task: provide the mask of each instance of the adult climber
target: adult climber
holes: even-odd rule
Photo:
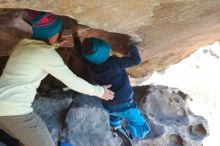
[[[37,115],[33,111],[32,104],[36,94],[36,90],[40,84],[41,80],[45,78],[49,74],[50,74],[62,82],[71,89],[87,95],[96,96],[104,100],[112,100],[114,96],[114,93],[108,89],[111,85],[104,86],[92,85],[75,75],[65,64],[62,59],[55,50],[58,45],[57,41],[61,31],[62,25],[61,19],[57,16],[50,13],[33,11],[29,11],[26,21],[31,25],[33,32],[32,39],[22,39],[14,48],[0,78],[0,129],[2,129],[17,139],[19,139],[22,145],[29,146],[55,146],[53,141],[51,135],[45,125]],[[66,42],[61,41],[60,45]]]

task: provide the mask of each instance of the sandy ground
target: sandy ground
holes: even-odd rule
[[[144,78],[136,79],[134,83],[136,85],[145,85],[149,84],[162,85],[166,85],[170,87],[175,87],[190,95],[193,100],[191,102],[189,99],[189,104],[190,108],[196,115],[200,115],[204,117],[208,120],[208,124],[210,129],[210,134],[203,142],[204,146],[210,146],[210,145],[214,146],[218,145],[218,140],[220,133],[220,117],[219,119],[220,111],[220,52],[220,45],[218,41],[213,44],[202,48],[200,48],[194,53],[187,58],[176,64],[169,67],[162,73],[155,72],[150,78]]]

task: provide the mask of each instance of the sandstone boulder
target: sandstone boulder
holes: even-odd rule
[[[112,0],[108,1],[94,0],[96,1],[75,0],[57,1],[59,0],[49,1],[44,0],[40,1],[32,0],[27,1],[19,0],[3,0],[0,4],[0,8],[9,8],[11,12],[15,9],[32,9],[44,11],[49,11],[59,15],[63,15],[68,16],[76,20],[81,24],[88,26],[95,29],[102,29],[109,32],[115,32],[123,34],[127,34],[137,41],[140,41],[143,48],[139,50],[142,57],[142,64],[129,70],[129,74],[135,77],[140,77],[151,73],[156,70],[162,70],[168,66],[177,62],[186,57],[200,47],[220,39],[220,17],[219,19],[220,12],[220,4],[218,0],[192,0],[188,1],[180,0],[163,0],[145,1],[141,0],[135,1],[130,0],[124,1],[118,1]],[[1,27],[0,36],[6,36],[7,41],[12,43],[1,46],[0,51],[10,48],[16,42],[17,38],[21,38],[12,28],[8,29],[2,29],[6,27]],[[9,22],[8,25],[14,22],[17,28],[22,26],[16,25],[17,21],[8,21],[15,19],[5,13],[6,9],[1,9],[0,18],[1,22],[3,20]],[[1,45],[6,40],[0,38]],[[117,40],[121,43],[124,43],[119,39]]]

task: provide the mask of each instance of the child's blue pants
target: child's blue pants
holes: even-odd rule
[[[133,102],[132,102],[127,109],[122,111],[118,110],[116,112],[110,112],[110,126],[114,128],[115,127],[120,127],[121,125],[121,119],[125,119],[128,124],[128,129],[131,135],[132,139],[141,139],[145,137],[150,131],[150,127],[146,120],[144,118],[140,111],[137,107],[135,103]],[[118,107],[116,108],[118,109]]]

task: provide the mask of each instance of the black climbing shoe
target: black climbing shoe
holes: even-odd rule
[[[116,133],[122,140],[124,144],[124,146],[133,146],[132,141],[128,134],[124,128],[118,128],[116,129],[112,129],[113,135]]]

